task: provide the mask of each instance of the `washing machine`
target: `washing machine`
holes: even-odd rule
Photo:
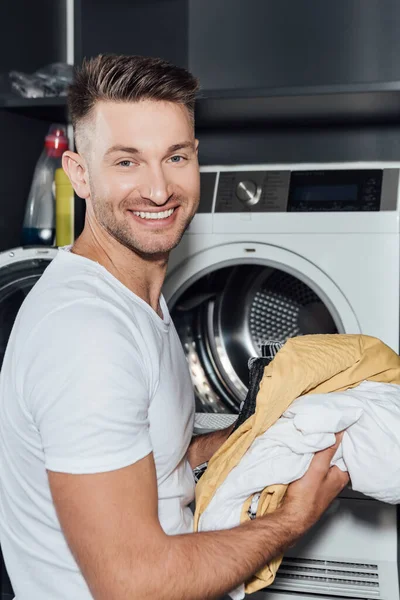
[[[246,396],[249,358],[262,355],[262,348],[269,341],[284,341],[293,336],[321,333],[360,333],[378,337],[394,350],[399,352],[399,185],[400,163],[348,163],[340,164],[207,166],[201,169],[201,198],[199,210],[179,245],[171,254],[164,292],[187,358],[196,395],[196,411],[212,418],[233,416]],[[398,517],[396,507],[380,503],[346,489],[315,528],[286,554],[273,586],[248,597],[257,600],[321,600],[375,598],[382,600],[399,600],[398,553]]]
[[[52,247],[21,247],[0,253],[0,369],[2,364],[9,337],[16,317],[22,303],[26,296],[41,276],[46,268],[57,253],[57,249]]]
[[[172,252],[164,292],[185,349],[195,387],[198,410],[213,412],[236,412],[247,391],[247,365],[249,357],[260,355],[263,344],[270,340],[283,341],[293,336],[314,333],[361,333],[378,337],[398,353],[399,347],[399,164],[355,163],[318,165],[267,165],[202,167],[201,172],[202,191],[199,210],[178,247]]]

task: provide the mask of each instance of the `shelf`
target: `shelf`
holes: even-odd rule
[[[31,118],[35,118],[52,122],[56,122],[63,123],[67,122],[67,106],[66,97],[25,98],[12,95],[0,96],[0,109],[6,110],[27,116]]]
[[[345,125],[388,124],[400,123],[400,81],[380,83],[263,89],[202,91],[196,102],[196,124],[198,128],[208,128],[240,126],[307,126],[340,124]],[[26,98],[6,95],[0,97],[0,108],[35,118],[56,122],[67,122],[66,97]]]
[[[216,127],[238,125],[244,126],[249,125],[284,126],[290,125],[303,126],[340,124],[344,125],[400,123],[400,81],[392,82],[343,85],[293,87],[287,88],[210,91],[203,91],[197,102],[196,123],[198,127]]]

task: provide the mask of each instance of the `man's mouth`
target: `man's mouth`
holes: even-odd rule
[[[175,209],[171,207],[171,209],[163,211],[157,212],[132,211],[133,214],[143,219],[156,220],[169,218],[173,213]]]

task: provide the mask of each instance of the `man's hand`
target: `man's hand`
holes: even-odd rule
[[[334,499],[345,487],[349,480],[348,472],[343,472],[336,466],[330,466],[333,457],[343,437],[343,432],[336,435],[336,441],[335,445],[325,450],[316,453],[306,474],[300,479],[289,485],[281,510],[293,518],[293,522],[300,528],[300,535],[310,528],[322,515]]]

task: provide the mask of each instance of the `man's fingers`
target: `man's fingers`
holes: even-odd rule
[[[336,440],[336,444],[335,442],[336,448],[340,445],[340,444],[343,438],[345,432],[344,430],[340,432],[335,434]]]
[[[336,439],[335,444],[328,448],[324,450],[317,452],[314,456],[311,463],[310,468],[318,470],[327,473],[330,467],[331,462],[342,440],[344,432],[342,432],[335,434]]]
[[[343,437],[343,432],[336,435],[335,444],[324,450],[315,453],[308,470],[299,480],[289,485],[285,498],[286,506],[292,507],[298,515],[303,510],[304,523],[308,527],[314,523],[323,513],[335,498],[343,489],[349,481],[349,477],[347,472],[343,472],[336,466],[331,467],[332,459]]]
[[[343,490],[344,487],[348,484],[349,480],[349,476],[347,472],[344,472],[336,466],[334,466],[329,469],[328,474],[326,480],[330,482],[336,489],[336,494]]]

